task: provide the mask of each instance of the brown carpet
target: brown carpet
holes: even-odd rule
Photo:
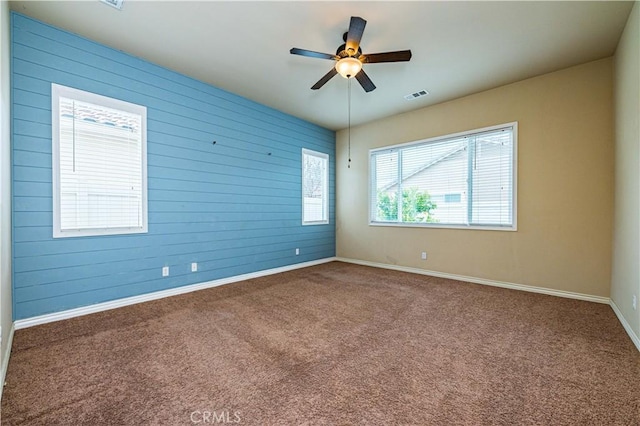
[[[34,424],[182,425],[231,423],[256,425],[453,425],[640,425],[640,356],[609,306],[335,262],[18,331],[16,333],[2,403],[2,419],[5,425]]]

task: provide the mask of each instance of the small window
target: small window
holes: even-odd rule
[[[138,233],[147,232],[146,107],[54,84],[52,88],[53,160],[53,238],[64,237]]]
[[[329,212],[328,193],[329,168],[328,166],[329,158],[328,154],[302,149],[302,171],[303,225],[321,224],[325,224],[329,223],[328,210]]]
[[[517,122],[406,144],[387,147],[370,151],[370,225],[401,225],[460,228],[516,230],[516,158]]]

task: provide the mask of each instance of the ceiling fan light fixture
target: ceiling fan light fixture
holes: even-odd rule
[[[346,57],[341,59],[336,63],[335,68],[338,73],[343,77],[348,79],[354,77],[362,68],[362,63],[357,59],[353,57]]]

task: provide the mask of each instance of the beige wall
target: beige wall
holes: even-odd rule
[[[640,336],[640,310],[633,311],[631,302],[633,293],[640,298],[640,252],[639,248],[640,230],[640,56],[640,5],[637,1],[629,18],[615,55],[615,163],[616,167],[615,180],[615,213],[613,241],[613,267],[611,297],[637,336]]]
[[[424,269],[428,270],[600,296],[609,296],[611,273],[611,241],[613,206],[613,167],[612,58],[607,58],[433,106],[380,120],[351,129],[352,167],[347,169],[347,134],[344,129],[337,134],[337,256]],[[497,231],[382,227],[368,226],[368,149],[505,123],[518,120],[518,232]],[[428,261],[420,260],[420,251],[428,251]]]
[[[11,234],[10,221],[11,217],[10,170],[10,113],[9,54],[10,46],[9,39],[10,35],[9,24],[10,20],[8,2],[3,0],[0,4],[0,325],[2,330],[1,335],[0,356],[0,383],[4,383],[4,369],[10,350],[8,339],[12,323],[11,269]],[[0,397],[2,392],[0,387]]]

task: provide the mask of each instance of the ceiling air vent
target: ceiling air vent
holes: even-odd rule
[[[407,100],[412,100],[428,95],[429,93],[428,91],[423,89],[414,93],[406,95],[403,97]]]
[[[122,5],[124,0],[100,0],[100,1],[113,7],[119,10],[123,9],[122,8]]]

